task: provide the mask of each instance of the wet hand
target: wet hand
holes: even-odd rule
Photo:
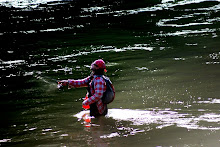
[[[60,84],[63,86],[68,86],[68,80],[62,80],[57,83]]]
[[[57,87],[58,89],[62,89],[64,86],[68,86],[68,80],[61,80],[63,81],[59,81]]]

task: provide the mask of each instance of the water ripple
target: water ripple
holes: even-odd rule
[[[1,0],[0,3],[0,5],[8,7],[23,8],[35,8],[39,6],[41,4],[45,4],[50,2],[54,2],[57,1],[55,2],[64,1],[62,0]]]
[[[158,11],[170,9],[178,6],[181,6],[193,4],[205,2],[207,2],[207,0],[185,0],[177,2],[169,1],[167,1],[163,0],[161,4],[158,4],[154,6],[142,8],[133,9],[129,10],[121,10],[109,12],[98,13],[101,14],[114,14],[114,16],[130,15],[135,14],[146,12],[149,12]],[[208,8],[196,8],[196,10],[214,10],[216,11],[220,9],[218,5],[215,5],[215,6]],[[220,2],[219,0],[215,0],[216,2]]]
[[[48,60],[50,60],[54,62],[60,61],[64,61],[69,59],[69,58],[85,55],[96,53],[109,52],[122,52],[130,50],[141,50],[152,51],[153,49],[153,47],[151,47],[147,44],[133,44],[135,45],[130,45],[126,47],[118,48],[114,46],[102,46],[104,45],[98,46],[94,46],[90,48],[92,49],[83,49],[86,51],[80,51],[80,52],[67,55],[59,56],[51,58],[48,58]]]

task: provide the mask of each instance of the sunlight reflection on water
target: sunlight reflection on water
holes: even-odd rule
[[[7,7],[23,8],[28,8],[26,7],[35,8],[40,4],[44,4],[49,2],[60,1],[64,1],[62,0],[0,0],[0,4]]]
[[[153,110],[143,110],[133,109],[135,110],[129,109],[109,109],[109,111],[106,117],[111,118],[117,121],[122,122],[130,122],[132,123],[128,126],[130,127],[121,126],[117,128],[118,132],[113,132],[113,133],[101,136],[101,138],[108,138],[125,136],[130,135],[134,135],[137,133],[143,133],[141,132],[149,131],[156,127],[156,129],[162,129],[170,126],[174,126],[188,129],[189,130],[220,130],[220,126],[213,126],[212,123],[215,122],[220,122],[220,114],[216,113],[203,113],[202,110],[200,115],[195,115],[188,113],[183,113],[176,111],[155,109]],[[90,113],[87,111],[82,111],[73,116],[76,117],[81,121],[82,117],[85,113]],[[136,126],[140,127],[142,126],[146,126],[145,129],[136,129],[131,126]],[[127,131],[127,134],[121,132],[122,130]]]
[[[200,125],[198,124],[202,121],[209,122],[219,122],[220,120],[220,115],[218,114],[213,113],[209,114],[203,114],[199,116],[194,116],[190,114],[179,113],[179,112],[174,111],[158,110],[152,111],[140,110],[120,109],[111,109],[107,117],[110,117],[116,120],[124,121],[128,121],[132,122],[132,125],[146,125],[155,124],[159,125],[155,128],[161,129],[169,126],[176,125],[177,127],[181,127],[189,129],[210,130],[220,130],[220,127],[213,127],[210,125]]]
[[[87,49],[86,47],[85,51],[81,51],[77,53],[66,55],[50,58],[47,60],[50,60],[54,62],[59,61],[63,61],[68,59],[69,58],[85,55],[97,53],[106,52],[123,52],[129,50],[141,50],[152,51],[153,49],[153,47],[148,47],[148,45],[144,44],[134,44],[133,46],[123,47],[124,48],[119,48],[112,46],[101,46],[91,47],[91,49]],[[92,51],[89,51],[90,50]]]

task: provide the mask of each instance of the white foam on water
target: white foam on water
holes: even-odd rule
[[[166,110],[155,110],[151,111],[147,110],[142,110],[134,109],[136,110],[126,109],[109,109],[108,111],[107,118],[111,118],[118,121],[124,121],[131,122],[131,125],[139,126],[146,125],[157,125],[156,129],[161,129],[170,126],[175,126],[184,128],[188,129],[207,130],[220,130],[220,126],[213,126],[208,123],[219,122],[220,122],[220,114],[216,113],[207,113],[196,116],[194,116],[191,114],[184,113],[180,113],[176,111]],[[90,112],[88,111],[82,111],[75,115],[74,116],[80,119],[82,118],[83,114],[88,113]],[[116,134],[111,134],[114,136],[119,136]],[[110,136],[103,136],[105,138]],[[140,130],[141,133],[144,130]],[[201,112],[203,111],[199,111],[197,112]]]

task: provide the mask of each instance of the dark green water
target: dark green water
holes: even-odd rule
[[[0,40],[1,44],[0,49],[0,116],[1,120],[0,133],[0,146],[112,146],[189,147],[220,147],[220,141],[220,67],[220,1],[188,0],[166,1],[140,0],[136,1],[126,0],[90,1],[76,1],[61,1],[55,2],[39,1],[7,2],[0,2]],[[65,89],[61,91],[57,90],[56,81],[60,79],[80,79],[89,75],[89,65],[98,58],[103,58],[107,64],[107,75],[111,78],[116,90],[116,97],[114,102],[109,105],[109,112],[106,117],[99,119],[91,119],[91,124],[86,124],[81,115],[88,113],[81,108],[82,98],[86,93],[86,89]]]

